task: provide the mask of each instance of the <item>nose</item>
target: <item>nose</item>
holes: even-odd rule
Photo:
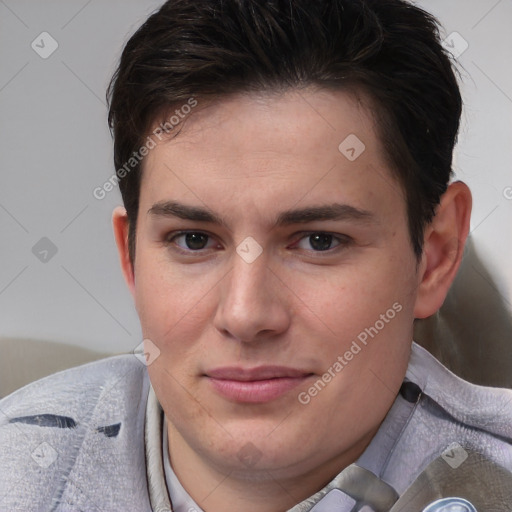
[[[275,271],[268,266],[267,257],[263,254],[250,264],[238,255],[234,254],[234,261],[232,269],[220,283],[220,297],[214,320],[214,327],[225,336],[244,343],[251,343],[271,339],[285,332],[289,328],[291,315],[284,293],[284,288]]]

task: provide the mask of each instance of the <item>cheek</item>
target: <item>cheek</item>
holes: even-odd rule
[[[368,431],[382,418],[395,399],[406,371],[412,338],[413,313],[406,279],[400,275],[399,266],[387,265],[383,262],[372,270],[359,273],[354,270],[338,273],[325,282],[321,292],[317,287],[308,285],[309,280],[296,281],[296,286],[301,286],[310,299],[307,305],[310,310],[306,328],[317,340],[317,357],[321,358],[321,370],[328,382],[324,387],[322,383],[301,390],[305,414],[308,418],[323,417],[326,425],[334,425],[349,436]],[[304,307],[303,321],[307,311]],[[326,439],[330,432],[325,432]]]
[[[206,272],[195,275],[190,275],[182,271],[176,266],[170,265],[159,252],[145,251],[141,250],[137,257],[135,296],[135,303],[143,331],[143,336],[152,340],[163,350],[170,349],[172,345],[174,350],[183,351],[192,345],[194,339],[199,339],[198,334],[212,313],[212,304],[215,294],[215,279]]]
[[[408,263],[382,259],[349,266],[328,269],[314,275],[296,272],[286,278],[295,297],[299,315],[303,318],[309,317],[311,322],[332,335],[346,340],[356,335],[362,330],[375,324],[383,314],[393,319],[399,306],[392,307],[397,303],[404,307],[411,302],[412,287],[410,273],[406,268]]]
[[[295,275],[294,288],[304,303],[299,314],[308,332],[317,340],[318,355],[322,362],[322,371],[332,370],[336,375],[329,392],[325,393],[319,403],[326,399],[325,407],[332,397],[349,390],[354,404],[371,402],[373,408],[387,403],[394,397],[388,390],[397,391],[400,385],[407,366],[412,338],[414,294],[414,261],[409,258],[399,259],[380,257],[373,261],[338,269],[329,274],[328,278],[321,279]],[[337,372],[332,368],[341,355],[343,370]]]

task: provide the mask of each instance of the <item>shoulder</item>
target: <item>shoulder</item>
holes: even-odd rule
[[[102,510],[115,510],[121,503],[126,503],[126,510],[135,510],[134,503],[144,498],[146,492],[143,429],[146,398],[149,390],[149,381],[145,366],[133,354],[109,358],[58,373],[28,385],[0,401],[0,464],[7,477],[0,480],[1,509],[8,505],[10,510],[55,509],[61,503],[73,504],[73,509],[91,509],[91,500],[98,497],[98,489],[103,489],[100,503],[93,505]],[[124,489],[124,496],[118,496],[120,489]],[[125,466],[138,469],[128,471]]]
[[[431,401],[455,421],[470,428],[485,432],[494,436],[512,440],[512,389],[486,387],[470,383],[455,375],[424,349],[414,343],[406,378],[419,386],[423,395]]]
[[[0,409],[3,413],[0,419],[0,425],[10,424],[14,422],[21,422],[15,419],[30,414],[76,415],[80,416],[92,406],[100,408],[120,393],[126,395],[137,389],[145,375],[145,368],[135,356],[129,354],[111,357],[59,372],[29,384],[0,400]],[[106,399],[101,400],[102,394]]]
[[[508,505],[512,499],[512,390],[486,387],[470,384],[452,373],[421,347],[414,344],[402,394],[408,406],[407,418],[384,470],[386,481],[391,482],[401,497],[395,510],[423,509],[425,505],[415,508],[410,506],[421,494],[425,500],[443,499],[453,496],[462,497],[477,505],[477,510],[509,510]]]
[[[471,384],[453,374],[423,348],[413,343],[410,360],[405,379],[399,395],[367,451],[368,455],[359,462],[365,464],[394,489],[399,497],[392,511],[424,510],[427,505],[458,497],[469,501],[479,510],[510,511],[509,505],[512,501],[512,390],[486,387]],[[373,460],[372,454],[378,453],[378,446],[383,446],[384,458]]]

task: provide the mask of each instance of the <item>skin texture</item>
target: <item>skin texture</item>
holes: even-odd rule
[[[392,404],[402,382],[409,359],[414,318],[430,316],[440,307],[458,267],[468,230],[471,196],[465,184],[453,183],[444,196],[433,223],[426,228],[424,255],[418,263],[409,240],[404,194],[386,164],[373,121],[363,103],[349,93],[310,89],[276,94],[235,96],[198,108],[182,126],[179,135],[158,144],[144,160],[134,269],[128,257],[126,212],[120,207],[114,212],[113,223],[124,275],[135,301],[144,336],[161,352],[148,369],[152,384],[169,421],[170,456],[176,474],[187,491],[205,511],[284,511],[317,491],[364,451]],[[212,369],[227,366],[248,369],[272,364],[298,369],[310,375],[288,392],[264,403],[241,403],[217,393],[208,374]],[[376,324],[383,314],[389,320],[333,378],[306,405],[298,400],[352,345],[362,331]],[[364,217],[275,224],[284,211],[333,205],[337,202],[367,212]],[[207,210],[223,220],[221,224],[150,213],[150,208],[167,200]],[[365,150],[352,162],[337,147],[352,133],[365,144]],[[260,255],[250,264],[235,249],[249,236],[263,249]],[[189,250],[185,236],[176,236],[183,229],[207,234],[205,249]],[[334,234],[329,251],[317,251],[310,233]],[[394,306],[401,309],[391,320],[385,313]]]

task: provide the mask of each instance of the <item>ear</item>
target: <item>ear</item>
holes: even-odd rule
[[[472,199],[470,189],[463,182],[456,182],[450,185],[442,197],[432,221],[425,229],[423,252],[418,275],[420,279],[414,312],[415,318],[425,318],[435,313],[442,305],[444,301],[462,260],[465,242],[469,232]]]
[[[134,272],[132,263],[130,259],[128,239],[129,225],[128,217],[125,208],[118,206],[120,207],[116,207],[112,215],[112,221],[115,239],[120,260],[121,267],[126,283],[133,297],[135,293]]]

